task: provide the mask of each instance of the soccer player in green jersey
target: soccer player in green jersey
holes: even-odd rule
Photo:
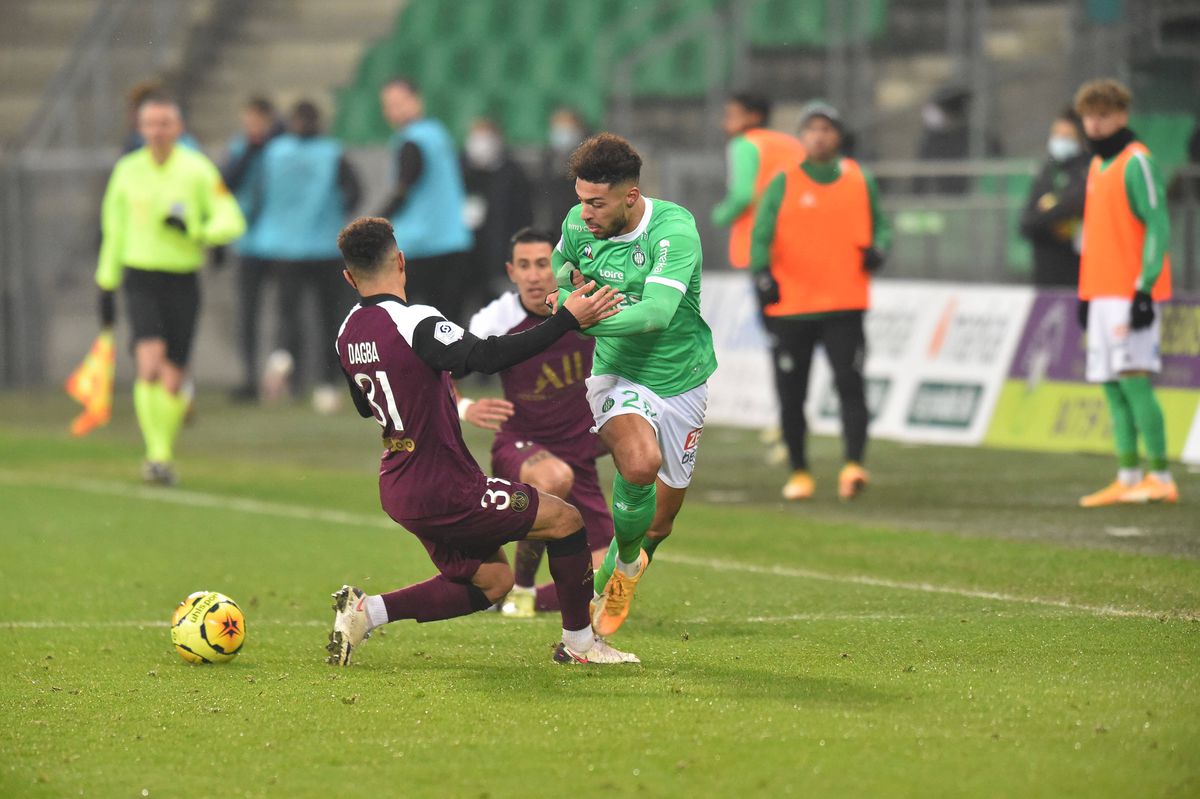
[[[584,331],[597,339],[592,376],[587,381],[587,396],[599,435],[612,454],[617,470],[613,491],[614,541],[594,581],[598,599],[593,603],[593,626],[598,635],[611,635],[627,617],[634,591],[657,547],[670,534],[692,476],[707,405],[707,380],[716,368],[711,332],[700,314],[702,251],[693,214],[674,203],[644,196],[638,187],[642,158],[624,138],[606,133],[586,139],[568,161],[580,203],[567,214],[553,259],[563,300],[575,282],[611,286],[624,296],[623,312]]]

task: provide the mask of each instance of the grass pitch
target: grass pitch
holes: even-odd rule
[[[611,791],[646,796],[1194,796],[1200,793],[1200,478],[1177,469],[1184,505],[1077,511],[1074,500],[1111,477],[1108,458],[875,444],[870,455],[876,482],[859,502],[842,506],[833,498],[837,442],[814,441],[820,496],[808,506],[783,506],[774,499],[784,474],[762,464],[761,448],[750,433],[713,429],[706,435],[693,490],[672,541],[664,545],[616,642],[642,656],[642,667],[563,668],[548,659],[559,629],[556,615],[521,623],[484,615],[430,625],[392,624],[363,647],[350,670],[323,664],[331,591],[348,581],[378,592],[433,573],[420,545],[377,510],[375,426],[347,415],[322,420],[301,407],[245,410],[202,395],[195,424],[183,434],[180,489],[144,489],[137,481],[139,447],[128,408],[105,430],[77,443],[62,432],[73,408],[57,396],[0,396],[0,652],[0,796],[520,796]],[[166,622],[179,599],[200,588],[227,592],[246,609],[249,635],[242,654],[226,666],[188,667],[171,650]],[[486,437],[471,440],[486,466]]]

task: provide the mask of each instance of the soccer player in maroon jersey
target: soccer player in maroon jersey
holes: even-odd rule
[[[614,534],[612,515],[599,483],[595,459],[606,451],[595,433],[584,380],[590,376],[595,340],[570,332],[538,356],[501,372],[504,399],[459,400],[460,417],[480,427],[499,431],[492,446],[492,472],[495,476],[532,485],[541,491],[566,499],[578,508],[583,516],[594,565],[601,563]],[[517,287],[489,304],[472,318],[468,330],[479,338],[523,332],[540,324],[553,313],[544,300],[558,289],[551,257],[556,237],[525,227],[512,237],[511,261],[506,265],[508,277]],[[503,616],[529,618],[538,610],[549,611],[560,609],[554,582],[535,587],[534,581],[546,545],[542,541],[527,539],[517,543],[514,561],[515,585],[500,607]]]
[[[538,326],[517,334],[479,339],[428,306],[407,304],[405,263],[387,219],[360,218],[343,229],[337,241],[347,267],[345,277],[361,296],[338,332],[336,350],[360,416],[375,418],[382,428],[384,449],[380,469],[381,505],[391,518],[418,537],[440,573],[429,580],[377,596],[347,584],[334,594],[335,616],[328,647],[330,664],[348,665],[353,652],[375,626],[404,619],[426,622],[462,616],[488,607],[511,591],[514,576],[501,547],[528,537],[544,541],[561,605],[563,634],[553,658],[560,663],[638,663],[636,656],[613,649],[591,631],[588,605],[592,592],[592,566],[582,519],[576,508],[527,484],[484,476],[463,441],[456,411],[451,373],[500,372],[549,348],[565,333],[587,327],[615,314],[619,296],[592,283],[572,293],[561,309]]]

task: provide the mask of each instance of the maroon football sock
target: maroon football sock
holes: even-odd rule
[[[481,590],[473,584],[454,582],[439,575],[426,581],[395,591],[382,594],[382,599],[387,610],[389,622],[404,619],[413,619],[421,623],[442,620],[466,615],[488,608],[492,604]]]
[[[582,528],[566,538],[548,542],[546,549],[549,559],[549,567],[560,603],[563,629],[572,631],[584,629],[590,625],[589,602],[593,595],[591,552],[587,548],[586,530]]]
[[[534,586],[537,572],[546,546],[545,541],[529,540],[522,540],[517,543],[514,559],[514,573],[515,585],[528,588]]]
[[[536,587],[535,601],[535,609],[539,612],[555,611],[561,609],[556,585],[552,582],[540,585]]]

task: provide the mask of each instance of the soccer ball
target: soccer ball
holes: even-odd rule
[[[236,602],[221,593],[209,591],[191,593],[176,609],[172,617],[171,630],[171,640],[180,656],[186,661],[193,664],[227,662],[239,652],[245,640],[246,626],[244,615]]]

